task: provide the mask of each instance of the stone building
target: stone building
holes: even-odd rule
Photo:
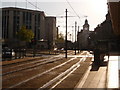
[[[86,18],[84,25],[83,26],[83,30],[82,28],[81,32],[78,32],[77,39],[78,45],[78,49],[88,49],[89,43],[88,45],[89,32],[90,34],[88,21]]]

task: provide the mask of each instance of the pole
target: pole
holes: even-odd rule
[[[77,40],[78,42],[78,54],[79,52],[79,35]],[[79,33],[79,25],[78,27],[78,35]]]
[[[65,58],[67,58],[67,8],[65,12],[66,12],[66,32],[65,45],[65,52],[66,50],[65,54]]]
[[[78,27],[78,33],[79,31],[79,25]]]
[[[77,22],[75,22],[75,56],[76,54],[76,32]]]
[[[74,34],[73,36],[73,30],[74,26],[72,26],[72,41],[73,43],[73,38]]]

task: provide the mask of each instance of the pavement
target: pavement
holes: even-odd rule
[[[118,72],[119,72],[118,66],[118,62],[120,58],[120,56],[111,56],[110,55],[109,60],[107,56],[105,57],[106,59],[103,65],[98,68],[96,68],[92,66],[90,66],[88,70],[86,72],[84,76],[81,81],[80,81],[76,87],[76,89],[80,90],[78,89],[82,88],[81,89],[83,88],[86,89],[95,88],[93,89],[97,88],[95,89],[99,88],[103,89],[103,90],[107,88],[108,89],[119,89],[119,82],[120,76]]]

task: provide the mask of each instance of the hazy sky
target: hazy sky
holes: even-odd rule
[[[68,20],[68,26],[74,26],[75,21],[77,21],[77,25],[81,26],[80,27],[81,30],[82,28],[82,27],[86,18],[85,16],[89,16],[87,17],[88,21],[89,25],[90,23],[90,30],[94,30],[95,27],[99,24],[105,20],[105,16],[107,13],[107,0],[27,0],[28,1],[33,3],[31,4],[37,5],[37,7],[41,8],[38,10],[43,11],[44,11],[46,16],[56,16],[57,18],[57,27],[59,24],[60,28],[59,26],[60,31],[59,32],[65,33],[65,27],[64,29],[65,23],[65,18],[61,18],[57,16],[65,16],[65,9],[69,10],[68,11],[68,16],[76,16],[76,17],[69,17]],[[26,0],[7,0],[2,0],[2,7],[16,7],[14,6],[18,7],[30,9],[36,9],[35,7],[28,3],[26,3]],[[72,27],[69,27],[68,30],[68,32],[72,33]],[[78,18],[74,12],[72,9],[73,8],[77,14],[81,18]],[[67,2],[67,1],[71,4],[72,8],[70,6]]]

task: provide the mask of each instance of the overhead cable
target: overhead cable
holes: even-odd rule
[[[68,0],[66,0],[69,5],[72,9],[78,18],[80,19],[80,17],[76,12]]]

